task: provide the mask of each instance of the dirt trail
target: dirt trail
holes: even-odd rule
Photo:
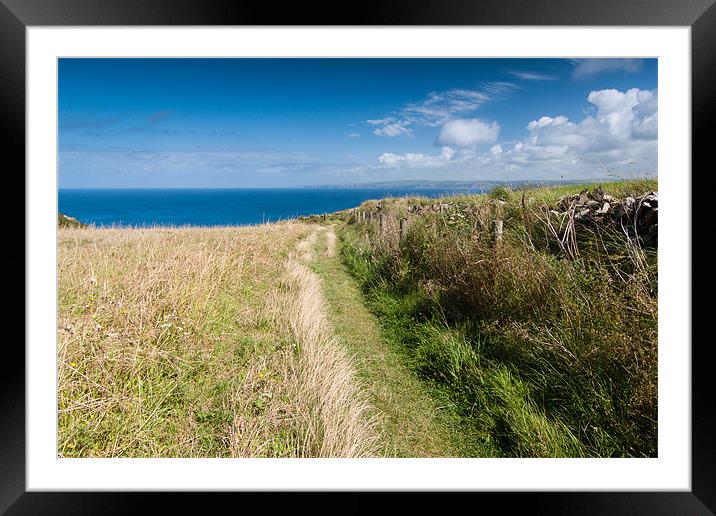
[[[378,417],[384,455],[402,457],[448,457],[461,455],[454,444],[459,441],[457,420],[427,390],[425,384],[406,366],[404,356],[382,337],[377,320],[364,305],[362,294],[354,280],[344,268],[337,253],[337,240],[334,226],[328,226],[326,230],[316,234],[314,269],[322,279],[323,291],[328,307],[329,318],[335,334],[352,356],[360,378],[364,384]]]

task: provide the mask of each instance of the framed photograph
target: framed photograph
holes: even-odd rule
[[[418,2],[406,7],[373,4],[343,17],[309,7],[277,9],[224,2],[105,2],[0,0],[3,141],[24,190],[25,342],[2,381],[4,412],[0,509],[11,514],[129,512],[143,506],[149,492],[206,492],[305,491],[313,492],[456,491],[495,497],[507,508],[526,503],[541,513],[710,514],[716,509],[712,398],[704,343],[691,344],[692,168],[705,159],[706,128],[713,118],[716,12],[711,0],[640,2]],[[166,507],[187,503],[174,497]]]

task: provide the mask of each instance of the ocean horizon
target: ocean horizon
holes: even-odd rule
[[[58,189],[58,211],[83,223],[99,226],[141,227],[154,226],[238,226],[281,221],[314,214],[329,213],[354,207],[367,200],[406,196],[422,196],[433,197],[482,193],[489,189],[481,187],[466,189],[444,188],[245,188],[221,189],[176,188],[168,189]]]

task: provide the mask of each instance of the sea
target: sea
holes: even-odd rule
[[[224,226],[250,225],[281,221],[304,215],[328,213],[357,206],[366,200],[406,196],[424,196],[433,197],[484,192],[482,188],[463,189],[415,188],[404,189],[396,188],[287,188],[279,189],[59,189],[58,194],[58,211],[84,223],[99,226],[143,227],[150,226]]]

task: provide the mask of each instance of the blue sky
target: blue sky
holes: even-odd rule
[[[460,180],[576,179],[657,174],[657,59],[73,59],[59,61],[59,188],[167,188],[282,187],[417,179]]]

